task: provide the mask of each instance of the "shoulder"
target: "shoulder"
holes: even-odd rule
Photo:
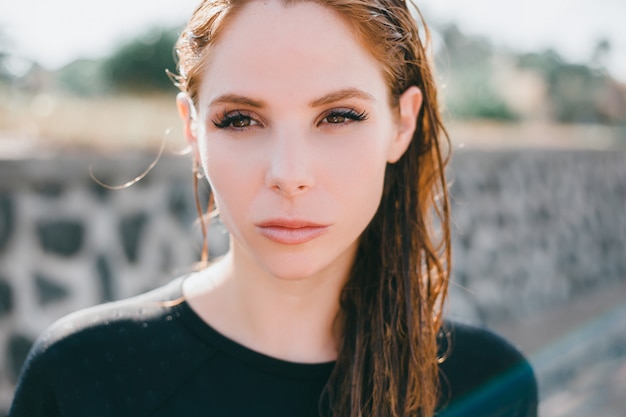
[[[81,310],[68,315],[55,322],[41,334],[33,348],[31,354],[39,354],[60,348],[67,349],[71,347],[82,348],[92,345],[100,346],[127,341],[139,334],[145,335],[159,332],[163,327],[163,323],[171,320],[172,307],[175,303],[180,291],[176,288],[181,285],[178,280],[150,292],[124,300],[103,304]]]
[[[12,409],[16,416],[34,416],[50,414],[37,414],[31,407],[47,407],[42,401],[47,397],[60,409],[75,409],[77,415],[91,415],[93,404],[108,404],[114,416],[116,408],[120,410],[128,407],[128,400],[148,408],[157,401],[159,397],[173,390],[206,356],[208,351],[204,343],[187,330],[179,317],[180,311],[177,307],[181,300],[180,279],[154,291],[135,297],[86,309],[66,316],[49,327],[38,339],[28,355],[20,376]],[[168,378],[158,378],[167,373]],[[150,381],[150,390],[145,384]]]
[[[441,376],[442,402],[446,408],[447,416],[465,415],[484,416],[514,416],[524,417],[537,416],[537,383],[532,367],[524,355],[508,341],[488,329],[452,322],[446,322],[442,330],[440,341],[440,352],[444,358],[440,368]]]

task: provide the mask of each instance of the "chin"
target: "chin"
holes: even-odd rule
[[[296,260],[295,259],[281,262],[264,263],[264,268],[269,274],[277,279],[287,281],[303,281],[313,277],[319,274],[326,269],[324,266],[318,265],[314,265],[308,262]]]
[[[334,280],[344,280],[349,273],[353,260],[352,251],[324,251],[308,250],[310,251],[302,252],[275,254],[269,254],[269,256],[257,259],[264,269],[274,277],[280,280],[291,281],[301,281],[317,277],[323,279],[328,278]],[[339,252],[339,256],[334,255]]]

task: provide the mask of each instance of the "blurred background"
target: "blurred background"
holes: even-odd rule
[[[626,235],[626,27],[626,3],[620,0],[528,0],[524,2],[485,0],[466,2],[440,0],[417,2],[432,31],[442,105],[452,141],[453,157],[449,170],[454,220],[453,277],[448,315],[454,319],[490,326],[517,344],[533,362],[540,383],[542,416],[623,416],[626,409]],[[198,260],[198,234],[192,197],[190,166],[174,104],[175,90],[164,69],[176,70],[172,47],[197,0],[171,2],[146,0],[95,2],[26,0],[0,3],[0,416],[6,414],[21,363],[37,335],[59,317],[80,308],[136,294],[168,281]],[[218,223],[211,228],[213,255],[225,251],[227,235]],[[99,181],[115,187],[130,182],[149,168],[163,145],[164,151],[155,167],[136,184],[118,191],[100,186]]]
[[[419,2],[422,10],[432,29],[442,97],[455,143],[498,145],[603,148],[623,144],[626,109],[625,91],[626,75],[626,30],[621,20],[626,14],[626,3],[619,0],[557,0],[516,2],[481,0],[469,3],[449,0]],[[176,70],[171,47],[197,0],[179,0],[174,9],[165,1],[112,1],[96,4],[65,0],[52,4],[38,0],[21,2],[3,2],[0,11],[0,141],[4,155],[29,147],[58,149],[62,146],[113,149],[152,149],[159,146],[167,128],[175,132],[170,140],[179,145],[179,126],[172,103],[175,90],[164,69]]]

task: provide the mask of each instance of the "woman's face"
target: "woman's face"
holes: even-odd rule
[[[249,3],[228,23],[212,51],[202,77],[195,121],[190,114],[188,101],[179,97],[179,109],[186,123],[186,134],[203,166],[213,190],[221,218],[231,234],[231,250],[236,255],[281,279],[300,279],[335,268],[346,271],[352,263],[360,235],[371,220],[380,203],[386,164],[400,158],[410,141],[421,102],[421,94],[417,88],[411,88],[401,97],[399,109],[390,109],[389,92],[380,66],[355,38],[347,25],[330,10],[311,3],[302,3],[286,7],[277,1]]]

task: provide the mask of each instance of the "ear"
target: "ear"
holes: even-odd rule
[[[399,115],[397,123],[397,131],[394,140],[389,149],[388,160],[389,163],[394,163],[398,161],[406,151],[410,144],[417,125],[417,117],[421,108],[423,99],[421,90],[415,86],[411,86],[399,97]]]
[[[198,158],[198,153],[196,123],[196,114],[193,102],[187,93],[179,92],[176,98],[176,102],[178,113],[183,123],[183,133],[187,142],[191,148],[196,158]]]

